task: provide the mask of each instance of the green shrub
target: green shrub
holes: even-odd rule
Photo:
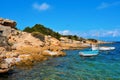
[[[23,31],[31,33],[34,32],[38,32],[45,35],[49,35],[56,38],[56,39],[60,39],[61,35],[60,33],[59,35],[59,33],[52,30],[53,29],[48,28],[43,25],[39,24],[38,24],[34,25],[34,26],[30,28],[31,27],[26,27]]]
[[[33,36],[40,39],[42,41],[46,40],[45,39],[44,35],[39,32],[32,32],[32,36]]]

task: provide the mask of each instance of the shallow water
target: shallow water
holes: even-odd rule
[[[67,54],[67,56],[63,57],[51,58],[50,60],[41,62],[36,64],[32,67],[28,67],[16,68],[12,71],[6,74],[2,75],[0,73],[0,80],[120,80],[120,43],[116,43],[112,44],[105,44],[105,46],[115,46],[116,48],[115,50],[111,51],[100,51],[100,54],[98,56],[92,57],[80,57],[78,53],[80,53],[78,52],[83,50],[64,50]],[[84,49],[84,50],[88,50],[89,49]]]

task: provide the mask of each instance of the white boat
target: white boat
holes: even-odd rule
[[[79,52],[79,54],[80,56],[89,57],[95,56],[99,54],[99,51],[97,50],[94,50],[90,51],[83,51]]]
[[[114,47],[99,47],[99,50],[114,50],[116,48]]]
[[[93,45],[92,46],[92,50],[114,50],[116,48],[114,47],[103,47],[105,46],[102,47],[98,46],[100,47]]]

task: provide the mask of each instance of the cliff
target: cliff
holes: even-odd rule
[[[15,29],[16,23],[16,22],[11,20],[0,18],[0,73],[4,73],[9,71],[13,65],[20,65],[18,66],[23,65],[21,66],[26,65],[32,65],[34,62],[39,61],[47,60],[48,56],[64,56],[65,54],[65,53],[61,51],[61,49],[57,46],[55,46],[57,42],[58,44],[59,42],[60,41],[55,38],[48,36],[42,35],[42,38],[41,35],[36,35],[36,33],[33,34],[21,31]]]
[[[6,19],[0,18],[0,73],[6,72],[10,70],[13,65],[30,65],[37,61],[41,61],[49,59],[48,58],[48,56],[56,57],[57,56],[63,56],[67,55],[61,50],[66,49],[79,49],[87,47],[89,47],[91,43],[93,43],[94,42],[84,39],[80,39],[76,36],[71,36],[73,35],[67,36],[63,36],[60,34],[50,29],[45,27],[42,25],[38,25],[38,24],[31,28],[25,28],[27,29],[23,30],[27,32],[20,31],[15,29],[15,27],[17,23],[15,21]]]

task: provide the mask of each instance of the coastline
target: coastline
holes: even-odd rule
[[[76,36],[70,36],[72,35],[66,36],[61,36],[58,40],[57,38],[61,35],[49,29],[44,27],[44,26],[36,24],[35,26],[38,28],[38,25],[41,29],[42,28],[47,31],[49,30],[50,32],[56,34],[53,36],[43,34],[39,32],[35,32],[31,33],[18,30],[16,30],[16,27],[15,27],[17,23],[16,22],[12,20],[4,19],[1,18],[0,28],[2,31],[0,32],[5,32],[0,35],[1,40],[0,41],[0,45],[3,45],[1,46],[0,47],[0,73],[2,73],[6,72],[10,70],[12,66],[25,66],[33,65],[34,62],[48,60],[48,57],[55,57],[62,56],[66,56],[66,52],[65,54],[62,50],[68,50],[72,49],[73,50],[78,49],[82,49],[90,47],[90,44],[97,44],[97,40],[93,39],[90,39],[92,40],[82,38],[82,39]],[[4,24],[2,23],[6,23],[8,24],[7,26]],[[57,34],[57,37],[54,36],[56,36]],[[103,42],[102,40],[101,43]]]
[[[73,50],[78,49],[83,49],[88,47],[89,46],[74,47],[68,47],[67,45],[67,48],[61,49],[60,46],[54,46],[53,48],[51,47],[47,48],[49,47],[43,47],[41,52],[38,47],[35,51],[35,48],[30,47],[26,47],[25,49],[25,47],[20,50],[13,50],[12,52],[8,52],[4,53],[6,55],[1,54],[1,58],[2,58],[4,63],[2,63],[6,65],[2,67],[1,65],[0,73],[5,73],[12,69],[13,66],[21,66],[25,65],[23,66],[28,66],[32,65],[36,62],[47,60],[48,60],[48,57],[59,57],[66,56],[66,53],[63,52],[63,50],[71,50],[69,49]],[[59,47],[56,49],[54,48]],[[5,60],[4,58],[5,56]]]
[[[78,52],[83,50],[67,50],[63,51],[66,52],[67,56],[63,57],[59,57],[53,58],[54,57],[49,57],[49,60],[40,62],[37,62],[30,66],[16,66],[13,71],[18,73],[12,73],[14,74],[10,76],[9,79],[13,78],[18,79],[20,75],[21,76],[23,76],[19,79],[31,79],[29,80],[38,79],[42,80],[47,79],[62,79],[60,80],[69,79],[73,79],[71,80],[78,79],[87,79],[88,75],[84,75],[87,74],[89,74],[89,79],[100,79],[100,80],[104,79],[108,79],[109,78],[105,76],[110,76],[109,79],[119,79],[119,73],[116,72],[119,72],[119,65],[120,59],[119,54],[120,56],[119,52],[114,53],[115,51],[119,51],[120,46],[115,43],[116,44],[111,44],[108,46],[117,46],[117,50],[107,52],[109,53],[107,54],[103,51],[100,52],[100,55],[96,56],[97,57],[84,58],[78,55]],[[111,69],[116,66],[117,67],[113,70]],[[103,72],[107,72],[104,75],[103,77]],[[95,76],[94,74],[93,76],[93,72],[96,72]],[[61,75],[64,75],[64,77],[61,77]],[[112,77],[114,76],[118,77],[116,78]],[[3,76],[2,78],[4,79],[6,80]],[[115,57],[113,57],[113,53],[114,55]],[[112,62],[111,60],[112,58]],[[77,74],[77,78],[76,76]],[[4,77],[4,74],[3,75]]]

